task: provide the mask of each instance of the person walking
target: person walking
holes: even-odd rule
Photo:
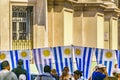
[[[18,80],[16,75],[12,72],[10,72],[10,66],[8,61],[3,61],[1,64],[1,68],[2,70],[0,72],[0,80]]]
[[[55,69],[53,69],[51,71],[51,75],[56,79],[54,80],[59,80],[59,77]]]
[[[74,72],[74,79],[72,80],[85,80],[80,77],[82,77],[82,73],[84,72],[77,70],[75,71]]]
[[[66,67],[64,67],[62,74],[60,77],[60,80],[72,80],[72,76],[73,75],[69,74],[69,69],[66,65]]]
[[[23,60],[21,59],[19,59],[18,62],[17,68],[15,68],[11,71],[14,72],[16,74],[18,79],[21,80],[27,80],[27,71],[26,70],[22,68],[23,64]]]
[[[96,66],[98,66],[98,69],[92,73],[92,80],[103,80],[108,77],[107,71],[106,70],[106,66],[102,65],[104,64],[100,64]]]
[[[44,68],[44,73],[38,76],[37,76],[35,80],[55,80],[55,79],[51,74],[51,70],[50,66],[46,65]]]

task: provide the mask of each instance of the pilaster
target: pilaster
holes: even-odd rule
[[[51,35],[52,37],[49,37],[49,41],[53,41],[52,42],[48,44],[51,46],[56,46],[69,45],[67,44],[71,45],[72,43],[72,30],[73,24],[72,26],[73,21],[72,23],[73,19],[71,18],[73,18],[73,14],[72,3],[69,1],[65,0],[61,0],[55,1],[52,0],[48,1],[48,10],[49,8],[48,16],[49,22],[48,20],[49,29],[48,34],[49,32],[49,36]],[[68,30],[69,31],[68,29],[66,32],[66,28],[69,29],[70,29],[70,34],[69,34]],[[70,38],[70,40],[66,40],[68,39]],[[70,15],[69,16],[69,17],[66,16]],[[71,29],[70,27],[71,25]],[[53,29],[50,29],[51,28]]]
[[[0,50],[9,50],[10,48],[10,44],[9,46],[10,42],[10,37],[9,39],[10,35],[9,37],[10,31],[9,33],[10,26],[9,19],[10,21],[9,17],[10,17],[9,13],[10,15],[10,9],[9,11],[10,7],[9,4],[9,0],[0,0]]]
[[[78,45],[82,44],[83,46],[96,47],[100,48],[104,48],[104,42],[103,44],[104,40],[103,38],[104,28],[104,14],[103,12],[106,6],[107,5],[105,5],[101,3],[80,3],[78,4],[74,4],[76,11],[75,9],[74,14],[74,21],[75,19],[74,23],[74,38],[78,40],[79,39],[80,39],[81,42],[77,41],[75,41],[75,44],[78,43],[80,44]],[[77,29],[81,30],[80,31],[79,35],[77,32],[75,32],[75,31]],[[78,10],[76,7],[79,7]],[[78,38],[77,38],[78,36],[80,37]],[[81,40],[80,38],[81,36]]]
[[[75,45],[79,45],[77,46],[82,45],[83,45],[83,40],[84,36],[83,31],[84,27],[83,29],[83,21],[84,23],[83,18],[83,7],[79,6],[74,6],[74,10],[73,21],[73,27],[74,25],[73,30],[73,44]]]
[[[118,14],[120,11],[120,10],[116,9],[113,9],[109,8],[110,9],[106,9],[104,13],[105,15],[105,21],[104,25],[105,25],[104,29],[105,29],[104,33],[105,37],[104,36],[105,40],[104,43],[106,48],[116,50],[114,49],[118,49]]]

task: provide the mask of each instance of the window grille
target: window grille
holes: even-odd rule
[[[30,35],[31,31],[31,25],[32,27],[31,22],[30,24],[32,17],[31,19],[32,11],[32,6],[12,6],[12,36],[13,40],[26,40],[31,39],[31,33]]]

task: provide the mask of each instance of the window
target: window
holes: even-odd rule
[[[32,19],[33,7],[31,6],[12,6],[12,36],[13,40],[26,40],[31,39],[31,33],[30,35],[32,28],[31,30],[32,23],[31,25]]]

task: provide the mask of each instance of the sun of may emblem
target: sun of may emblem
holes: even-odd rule
[[[29,55],[24,51],[22,52],[21,53],[22,58],[23,57],[27,57]]]
[[[0,56],[0,60],[4,60],[6,57],[7,56],[3,53],[1,53]]]
[[[112,57],[112,53],[110,52],[106,52],[105,56],[108,58],[111,58]]]
[[[67,47],[64,51],[64,52],[66,55],[70,55],[71,53],[70,49],[68,48]]]
[[[45,57],[49,57],[50,55],[50,51],[49,50],[45,50],[44,49],[43,54]]]
[[[81,55],[81,50],[80,49],[76,49],[75,52],[76,55]]]

